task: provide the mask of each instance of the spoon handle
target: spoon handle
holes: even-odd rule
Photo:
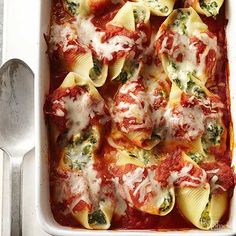
[[[22,168],[21,168],[23,160],[23,157],[11,157],[10,160],[10,166],[11,186],[11,236],[21,236],[22,234],[22,223],[21,204],[21,198],[22,190],[21,179],[22,177],[21,172]]]

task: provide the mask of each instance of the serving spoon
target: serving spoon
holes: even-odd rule
[[[21,236],[22,234],[21,199],[21,188],[22,190],[21,181],[21,168],[24,155],[34,147],[34,75],[31,69],[22,61],[18,59],[12,59],[5,63],[0,70],[0,148],[8,154],[10,158],[10,178],[11,182],[10,185],[11,213],[10,211],[11,219],[11,236]]]

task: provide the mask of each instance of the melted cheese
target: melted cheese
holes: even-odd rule
[[[171,172],[171,173],[168,179],[168,182],[170,186],[173,186],[174,183],[181,178],[185,177],[189,177],[192,181],[182,181],[180,185],[181,186],[188,186],[197,187],[201,184],[206,182],[207,176],[206,172],[203,169],[202,171],[202,175],[199,177],[195,177],[188,173],[192,170],[193,166],[192,164],[187,164],[179,171],[175,171]],[[197,182],[199,183],[196,183]]]
[[[167,67],[167,70],[170,78],[174,80],[174,79],[178,79],[182,81],[182,86],[185,90],[187,87],[187,83],[189,80],[188,73],[195,74],[197,77],[202,78],[202,76],[205,76],[206,69],[206,58],[210,50],[214,50],[214,51],[218,52],[217,47],[217,38],[215,37],[211,38],[207,33],[200,33],[194,36],[205,44],[206,46],[205,50],[200,55],[200,63],[197,62],[197,57],[198,51],[196,43],[190,43],[190,37],[184,34],[176,34],[176,32],[173,36],[173,44],[170,50],[166,48],[169,35],[165,37],[162,42],[162,47],[159,53],[164,53],[169,56],[170,60],[172,60],[176,65],[174,68],[171,62]],[[176,59],[180,53],[183,57],[183,59],[180,63]],[[215,60],[215,58],[212,59]],[[212,62],[215,63],[215,61]]]
[[[69,129],[68,136],[69,138],[74,135],[79,133],[85,129],[86,128],[87,128],[90,123],[90,118],[94,118],[96,114],[102,115],[106,114],[104,112],[104,103],[102,100],[96,103],[96,104],[92,102],[91,96],[87,93],[82,93],[84,94],[77,94],[76,98],[71,98],[70,96],[62,97],[60,101],[57,100],[53,102],[61,105],[61,107],[67,111],[67,117],[66,115],[67,122],[67,126]],[[59,108],[55,111],[55,115],[61,117],[65,116],[65,113]],[[104,115],[104,121],[102,118],[100,122],[103,123],[107,121],[107,119]]]
[[[110,62],[113,58],[113,54],[114,52],[123,51],[130,51],[133,46],[134,46],[135,42],[134,40],[129,38],[125,36],[121,36],[117,35],[111,38],[104,42],[101,41],[105,34],[106,33],[98,31],[98,29],[92,24],[91,19],[92,18],[84,18],[78,17],[78,36],[81,43],[87,46],[91,46],[95,51],[100,58],[100,59],[105,58],[107,58]]]
[[[58,25],[60,24],[54,24],[51,26],[50,37],[50,42],[49,40],[50,46],[50,50],[54,50],[53,51],[58,49],[58,47],[61,47],[64,52],[70,49],[76,48],[76,46],[70,45],[68,45],[68,42],[77,39],[76,31],[74,31],[69,23],[65,23],[67,24]]]
[[[227,189],[226,189],[222,186],[218,184],[215,183],[219,180],[217,179],[219,179],[217,175],[215,175],[211,178],[210,182],[211,192],[213,192],[218,189],[221,189],[223,191],[227,191]]]
[[[90,192],[90,195],[93,203],[97,202],[98,200],[99,195],[101,187],[101,182],[102,182],[101,178],[98,178],[98,173],[94,168],[93,163],[91,160],[86,166],[85,170],[83,170],[83,173],[86,178],[87,179]]]
[[[173,112],[173,110],[169,108],[168,108],[164,114],[164,117],[166,121],[167,135],[167,137],[175,137],[178,130],[185,130],[184,135],[180,138],[191,140],[195,138],[204,132],[204,115],[201,109],[197,108],[198,107],[191,108],[179,107],[177,111]]]
[[[125,201],[121,196],[120,192],[119,191],[119,178],[117,177],[115,178],[112,179],[112,180],[115,185],[115,190],[116,188],[115,194],[116,202],[116,206],[114,212],[119,216],[125,215],[125,212],[127,208],[127,205]]]
[[[81,95],[77,95],[76,99],[72,99],[69,97],[61,98],[64,102],[66,111],[67,109],[67,117],[69,124],[68,124],[70,128],[68,134],[69,137],[77,133],[79,133],[89,125],[90,120],[89,115],[90,115],[92,111],[91,106],[92,104],[90,96],[86,93],[85,93]]]
[[[132,200],[130,195],[130,191],[132,191],[133,196],[137,196],[139,194],[138,202],[144,204],[144,205],[149,202],[153,203],[158,209],[162,204],[166,196],[169,192],[169,188],[162,188],[160,183],[155,179],[155,170],[147,169],[147,176],[145,177],[143,171],[144,173],[144,168],[138,168],[133,171],[129,172],[122,177],[123,183],[119,185],[120,192],[122,197],[128,201],[131,206],[134,204]],[[150,193],[152,193],[152,197],[145,200],[145,197]],[[117,178],[117,183],[119,183]]]
[[[57,202],[62,203],[68,200],[72,197],[74,198],[73,202],[69,205],[69,209],[72,211],[75,206],[82,200],[88,204],[91,204],[88,189],[88,185],[86,179],[80,174],[82,173],[77,173],[69,172],[67,177],[59,179],[55,186],[55,193]]]
[[[142,168],[137,168],[132,172],[128,172],[127,174],[123,175],[122,179],[125,185],[129,186],[132,190],[134,187],[135,183],[141,182],[143,178],[143,173],[144,169]]]
[[[62,203],[71,199],[72,197],[73,201],[68,205],[69,212],[72,212],[74,208],[81,200],[85,202],[89,205],[97,206],[99,199],[99,195],[101,190],[101,186],[102,180],[98,176],[98,172],[94,168],[93,161],[89,161],[85,166],[82,172],[67,172],[67,178],[61,178],[58,182],[55,187],[55,193],[57,201],[58,202]]]
[[[133,103],[121,101],[116,106],[112,107],[112,113],[113,118],[116,123],[121,124],[121,129],[123,132],[127,133],[131,130],[135,130],[149,128],[152,126],[152,123],[150,115],[149,104],[148,100],[147,95],[144,91],[135,91],[135,90],[138,85],[138,81],[135,79],[131,80],[130,80],[120,88],[119,93],[123,94],[127,94],[134,99]],[[135,121],[131,120],[128,128],[125,128],[122,124],[125,118],[135,118]]]

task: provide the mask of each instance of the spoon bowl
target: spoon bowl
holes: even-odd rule
[[[34,147],[34,96],[33,85],[34,87],[33,73],[29,67],[22,61],[17,59],[12,59],[4,64],[1,68],[0,73],[0,147],[10,155],[12,156],[19,155],[23,155]]]
[[[0,70],[0,148],[8,154],[10,158],[10,169],[11,181],[10,185],[11,205],[11,209],[10,213],[11,217],[11,236],[22,236],[21,203],[21,168],[24,155],[31,150],[34,146],[34,75],[31,69],[22,61],[18,59],[12,59],[3,65]]]

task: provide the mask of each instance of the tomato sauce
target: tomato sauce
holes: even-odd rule
[[[201,15],[201,19],[208,25],[210,31],[217,36],[219,49],[221,53],[216,68],[215,78],[209,79],[207,86],[208,89],[219,96],[225,105],[223,118],[225,126],[227,130],[226,144],[227,148],[223,155],[219,156],[220,161],[229,165],[231,161],[230,140],[229,130],[231,125],[229,83],[228,79],[229,73],[227,54],[227,43],[225,35],[225,31],[228,21],[225,15],[225,6],[223,5],[219,14],[216,18],[210,17],[205,17]],[[113,217],[112,224],[110,229],[114,230],[121,229],[147,229],[164,231],[171,230],[187,230],[195,227],[185,219],[180,213],[176,204],[174,208],[167,216],[158,216],[147,214],[130,207],[129,206],[125,214],[122,218]],[[60,86],[69,71],[66,69],[66,65],[62,63],[60,56],[57,52],[49,53],[50,65],[50,93]],[[107,4],[107,0],[103,0],[103,5],[92,5],[92,12],[99,12],[92,21],[95,26],[103,30],[107,27],[107,23],[115,16],[121,5]],[[56,204],[53,200],[52,188],[50,189],[51,197],[51,207],[55,220],[60,224],[64,226],[83,228],[70,214],[62,214],[66,207],[62,204]],[[101,142],[102,142],[101,148],[97,152],[98,160],[96,164],[96,169],[103,175],[110,179],[110,173],[104,170],[109,161],[104,163],[104,150],[113,149],[107,143],[106,138],[109,134],[112,126],[108,124],[105,129]],[[56,168],[59,162],[58,158],[60,151],[60,147],[55,147],[52,134],[49,127],[49,146],[50,182],[52,183],[56,174]],[[65,11],[64,7],[61,0],[54,0],[52,4],[51,21],[56,21],[59,25],[65,21],[70,21],[73,17]],[[107,103],[110,98],[114,98],[120,86],[119,83],[108,78],[103,86],[97,89]],[[169,147],[162,146],[162,142],[159,146],[159,152],[172,151],[179,147],[184,151],[190,143],[184,143],[174,144],[169,143]],[[150,23],[150,27],[153,32],[157,31],[166,18],[164,17],[151,16]],[[176,169],[180,168],[175,158],[169,162],[163,164],[160,175],[164,176],[167,175],[169,165],[175,165]],[[221,220],[220,224],[227,222],[229,215],[229,208]],[[232,180],[231,176],[226,176],[227,182],[223,183],[226,187],[231,186]],[[107,39],[117,31],[117,29],[111,29],[110,33],[106,35]],[[175,7],[181,7],[181,1],[177,1]],[[121,35],[127,35],[127,32],[122,30]],[[212,169],[208,166],[205,166],[204,169]],[[224,176],[224,173],[220,172],[220,176]],[[45,41],[49,42],[47,36]],[[50,124],[48,117],[46,121]],[[130,144],[127,139],[125,142]],[[136,34],[131,37],[136,37]],[[229,200],[230,203],[230,195]]]

